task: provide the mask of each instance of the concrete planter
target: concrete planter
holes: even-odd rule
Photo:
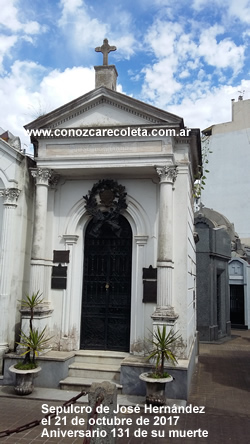
[[[23,396],[32,393],[34,387],[33,384],[33,380],[41,370],[41,366],[34,369],[28,370],[22,370],[16,369],[14,365],[12,365],[9,369],[11,372],[16,374],[16,384],[14,388],[16,394]]]
[[[157,405],[164,405],[166,402],[165,388],[166,384],[173,381],[173,377],[171,376],[170,376],[166,378],[160,378],[158,379],[150,377],[150,373],[143,373],[139,375],[139,377],[142,381],[146,382],[146,404]]]

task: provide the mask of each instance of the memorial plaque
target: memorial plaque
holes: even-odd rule
[[[147,303],[151,302],[152,303],[156,303],[157,301],[157,281],[148,281],[144,280],[143,283],[143,302]]]
[[[67,277],[67,267],[63,266],[61,266],[60,264],[57,266],[53,266],[52,269],[52,277]]]
[[[156,280],[157,278],[157,268],[153,268],[150,264],[149,268],[143,268],[143,279],[152,279]]]
[[[53,263],[69,263],[69,250],[54,250],[53,253]]]
[[[61,264],[57,265],[59,266],[53,266],[52,269],[51,288],[54,289],[66,289],[67,287],[67,267],[65,266],[61,266]]]
[[[66,289],[67,287],[67,279],[63,277],[52,277],[51,282],[51,289]]]

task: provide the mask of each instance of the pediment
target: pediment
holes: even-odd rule
[[[2,166],[5,161],[7,162],[20,161],[21,158],[22,160],[23,155],[21,152],[4,140],[0,138],[0,148],[1,166]]]
[[[132,125],[161,124],[178,125],[183,128],[183,120],[182,118],[137,100],[133,98],[104,87],[100,87],[86,94],[39,118],[25,126],[26,129],[47,128],[54,128],[58,127],[63,128],[73,128],[80,127]]]

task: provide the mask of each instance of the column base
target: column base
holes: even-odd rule
[[[39,330],[39,333],[46,327],[48,335],[50,328],[50,320],[52,316],[53,311],[54,311],[50,306],[50,302],[45,301],[47,302],[44,302],[39,306],[35,308],[34,312],[33,323],[33,327]],[[30,311],[29,309],[23,308],[24,309],[20,309],[21,317],[21,329],[25,334],[29,334],[30,324]]]
[[[179,315],[175,313],[174,308],[171,306],[157,306],[155,311],[151,316],[152,320],[153,318],[153,323],[157,323],[162,322],[166,323],[169,325],[174,325],[179,316]]]
[[[3,357],[5,354],[9,349],[8,344],[6,343],[0,343],[0,376],[3,375]]]
[[[157,306],[155,312],[150,316],[153,320],[153,334],[155,334],[159,331],[157,330],[160,329],[160,332],[165,326],[166,330],[167,335],[175,331],[175,327],[178,316],[175,312],[173,307],[171,306],[167,306],[163,307],[161,306]]]

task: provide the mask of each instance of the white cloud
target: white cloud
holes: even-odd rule
[[[37,34],[45,29],[36,21],[26,21],[22,22],[19,20],[20,14],[20,10],[21,6],[18,0],[0,0],[0,9],[1,13],[0,16],[0,24],[5,28],[12,31],[12,32],[17,33],[21,32],[23,34]]]
[[[53,70],[48,75],[44,67],[33,62],[16,61],[13,65],[10,74],[4,78],[0,78],[0,101],[6,105],[0,108],[0,123],[2,128],[10,130],[14,135],[19,136],[24,144],[29,144],[29,138],[22,127],[26,124],[35,119],[42,113],[46,113],[78,97],[94,88],[94,73],[92,69],[79,67],[74,67],[61,72],[57,70]]]
[[[181,89],[181,84],[176,81],[174,77],[174,74],[176,66],[176,60],[173,56],[171,57],[165,58],[160,61],[152,66],[144,69],[143,72],[145,75],[145,79],[144,84],[142,90],[143,97],[150,100],[154,102],[156,106],[160,107],[164,107],[171,99],[174,94]]]
[[[153,52],[157,58],[167,57],[174,54],[175,50],[176,42],[178,38],[181,34],[183,30],[180,24],[176,23],[163,21],[157,19],[149,29],[145,39],[146,42]]]
[[[185,97],[181,104],[167,107],[167,110],[184,118],[185,125],[189,127],[198,127],[202,130],[214,124],[231,121],[231,99],[237,99],[239,95],[239,91],[244,91],[242,90],[250,91],[250,80],[242,80],[242,82],[235,86],[227,85],[212,89],[208,88],[204,92],[203,97],[191,99],[189,96]],[[248,99],[250,98],[250,93],[247,95],[243,98]]]
[[[4,57],[12,57],[11,49],[15,46],[20,39],[33,43],[34,35],[45,31],[46,27],[41,25],[36,21],[24,20],[26,21],[21,21],[20,18],[21,13],[19,1],[17,0],[9,0],[8,2],[5,0],[0,0],[0,27],[2,31],[2,34],[0,34],[0,72],[4,71],[3,70]]]
[[[63,72],[59,72],[58,70],[54,70],[44,77],[41,83],[39,92],[41,99],[44,98],[46,102],[50,104],[50,108],[53,109],[66,103],[82,95],[91,90],[95,88],[94,81],[94,70],[89,68],[77,67],[68,68]]]
[[[61,16],[58,22],[59,26],[69,42],[73,52],[82,53],[92,50],[97,46],[101,46],[104,38],[108,38],[110,45],[116,45],[119,51],[115,55],[115,60],[128,59],[135,54],[135,50],[140,46],[132,31],[129,30],[132,25],[132,17],[130,13],[122,9],[119,4],[113,6],[107,18],[108,22],[101,21],[96,17],[96,13],[93,6],[87,6],[83,0],[76,0],[72,1],[64,0],[60,0],[61,12]]]
[[[207,0],[193,0],[193,2],[192,7],[196,10],[201,10],[206,4],[207,6]],[[215,0],[211,0],[211,4],[213,1],[217,1]]]
[[[187,70],[183,70],[179,75],[179,77],[180,79],[189,77],[190,76],[190,72]]]
[[[124,36],[116,38],[114,35],[114,39],[110,40],[110,43],[113,44],[113,41],[118,50],[116,59],[117,57],[118,61],[121,58],[129,59],[131,56],[135,54],[135,50],[138,46],[138,44],[135,40],[134,36],[131,34],[129,34]]]
[[[10,51],[10,49],[14,46],[17,41],[17,36],[10,36],[0,35],[0,73],[2,70],[2,66],[3,60],[6,54],[8,55]]]
[[[91,17],[83,0],[74,0],[69,2],[68,0],[61,0],[60,3],[62,10],[61,18],[59,19],[58,24],[64,31],[70,41],[73,48],[78,51],[84,52],[90,48],[99,45],[106,36],[109,30],[108,25],[100,22],[97,18],[91,18]]]
[[[68,16],[68,14],[73,14],[77,12],[78,8],[79,8],[84,5],[82,0],[71,0],[70,2],[67,0],[61,0],[60,3],[63,9],[62,17],[61,20],[67,22]]]
[[[142,96],[144,100],[149,100],[158,107],[165,107],[173,102],[178,103],[188,98],[193,102],[205,98],[216,82],[220,84],[230,83],[236,74],[240,71],[244,64],[244,46],[238,46],[229,38],[219,39],[219,36],[224,35],[224,28],[219,25],[211,26],[201,31],[200,35],[196,35],[196,29],[192,32],[185,32],[185,25],[157,19],[149,29],[145,39],[146,42],[153,55],[152,60],[157,59],[153,63],[142,70],[144,77],[144,82],[142,88]],[[213,66],[213,70],[208,75],[206,66]],[[225,74],[226,69],[230,70],[232,78]]]
[[[166,21],[156,20],[149,30],[145,39],[148,46],[154,56],[159,60],[142,70],[145,76],[142,91],[143,98],[148,99],[160,107],[165,107],[167,103],[171,102],[175,94],[181,90],[182,84],[176,79],[187,78],[190,74],[189,70],[196,69],[199,64],[195,58],[197,54],[197,46],[189,33],[185,33],[183,28],[180,24]]]
[[[242,21],[243,22],[250,24],[250,1],[248,0],[231,0],[229,3],[229,14],[236,17]]]
[[[223,2],[220,0],[210,0],[209,6],[213,8],[216,6],[223,9],[223,15],[227,18],[238,19],[244,23],[250,23],[250,0],[227,0]],[[205,8],[208,9],[208,4],[207,0],[193,0],[192,6],[196,11],[200,11]]]
[[[203,57],[207,64],[214,66],[220,69],[231,68],[235,74],[239,72],[243,65],[244,59],[244,46],[238,46],[231,40],[227,38],[217,42],[216,37],[224,32],[223,27],[217,25],[207,29],[201,33],[200,41],[198,51],[199,55]]]

